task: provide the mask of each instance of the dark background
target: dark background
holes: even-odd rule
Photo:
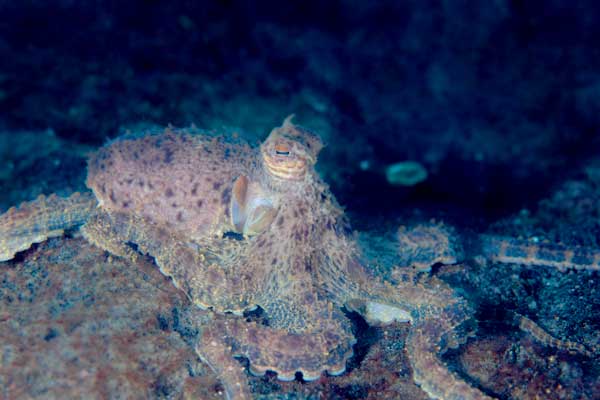
[[[598,159],[600,107],[600,8],[595,1],[334,1],[266,2],[234,1],[0,1],[0,210],[40,193],[82,190],[85,173],[85,154],[128,129],[140,129],[151,124],[197,125],[204,128],[240,127],[252,142],[260,141],[289,114],[296,113],[296,121],[322,134],[327,144],[318,166],[340,200],[355,217],[355,225],[414,213],[415,207],[465,225],[485,223],[534,205],[563,181],[581,176],[584,166]],[[403,160],[417,160],[428,170],[429,179],[413,187],[389,186],[383,173],[385,166]]]

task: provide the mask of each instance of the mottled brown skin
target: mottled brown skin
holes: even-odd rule
[[[433,265],[438,264],[448,265],[457,263],[459,260],[464,259],[463,250],[453,230],[442,223],[436,223],[432,220],[431,223],[417,225],[410,228],[402,226],[398,229],[397,237],[399,249],[398,259],[399,265],[410,266],[420,271],[429,271]]]
[[[231,188],[236,178],[244,174],[253,175],[259,164],[256,155],[246,143],[230,141],[217,137],[192,135],[167,129],[163,133],[136,138],[123,137],[102,148],[89,158],[87,185],[93,190],[103,210],[111,214],[121,213],[142,217],[175,231],[192,240],[221,235],[225,230],[232,230],[228,215],[231,196]]]
[[[439,279],[395,271],[392,282],[384,282],[365,267],[340,206],[313,168],[323,144],[317,136],[287,120],[281,127],[274,129],[258,150],[234,139],[195,134],[192,130],[172,130],[136,137],[123,137],[104,147],[90,158],[87,184],[93,191],[99,204],[90,195],[70,197],[48,209],[31,202],[0,217],[0,233],[17,232],[16,239],[0,242],[4,260],[33,243],[85,222],[81,232],[91,242],[114,254],[135,258],[141,253],[152,256],[161,271],[197,305],[217,313],[210,326],[203,328],[196,351],[219,374],[229,398],[242,399],[251,398],[242,372],[233,355],[248,357],[251,372],[258,375],[272,369],[282,380],[290,380],[300,371],[305,379],[317,379],[325,370],[334,375],[343,372],[355,341],[341,307],[360,312],[372,325],[407,320],[413,325],[406,344],[416,383],[432,398],[454,400],[490,399],[447,369],[438,356],[447,349],[458,346],[468,338],[458,329],[471,315],[468,305]],[[421,267],[425,268],[429,256],[433,262],[456,262],[455,253],[445,250],[450,241],[434,229],[426,228],[404,233],[415,249]],[[257,307],[263,308],[267,326],[242,319],[218,316],[230,312],[238,315]],[[419,252],[419,241],[429,242],[424,252]],[[24,222],[23,233],[16,228]]]
[[[453,331],[469,316],[468,307],[441,282],[426,283],[410,280],[397,282],[394,286],[381,281],[362,265],[357,245],[350,236],[343,210],[313,168],[322,145],[318,137],[287,119],[257,150],[228,142],[172,132],[130,140],[122,139],[101,150],[90,159],[88,183],[98,198],[103,210],[83,228],[84,235],[91,241],[115,253],[128,254],[125,243],[135,243],[137,251],[152,255],[162,271],[198,305],[221,313],[229,311],[239,314],[258,306],[264,310],[268,327],[229,319],[215,322],[203,335],[204,344],[197,351],[217,369],[228,355],[238,354],[249,358],[251,373],[260,374],[273,369],[283,381],[293,379],[297,371],[306,379],[317,379],[324,370],[336,375],[343,372],[354,342],[349,323],[341,311],[344,306],[362,313],[372,323],[408,320],[414,324],[416,334],[410,336],[408,343],[417,381],[431,397],[478,399],[487,397],[451,374],[437,358],[442,340],[446,343],[441,350],[463,342]],[[246,397],[237,377],[223,377],[231,396]],[[222,236],[228,230],[243,234],[242,241]]]

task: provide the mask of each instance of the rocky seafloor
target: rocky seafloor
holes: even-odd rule
[[[297,122],[318,132],[327,143],[317,166],[362,236],[370,262],[384,274],[394,264],[393,235],[397,227],[437,219],[457,227],[458,232],[483,232],[600,248],[600,56],[598,52],[600,8],[592,1],[502,1],[304,2],[281,4],[224,1],[211,3],[135,1],[124,6],[116,2],[83,3],[66,1],[0,2],[0,211],[43,193],[67,194],[84,188],[86,154],[121,133],[155,125],[198,126],[210,129],[233,127],[255,144],[288,115],[295,112]],[[0,265],[0,398],[221,398],[222,386],[193,352],[194,325],[184,317],[197,312],[148,259],[133,265],[93,247],[74,234],[48,241]],[[443,358],[462,378],[501,399],[600,399],[600,365],[598,359],[574,354],[542,345],[507,321],[507,310],[529,317],[553,335],[592,347],[600,345],[600,275],[595,272],[470,263],[434,270],[473,304],[479,324],[478,335]],[[254,395],[263,398],[366,399],[427,399],[413,382],[404,347],[408,324],[372,329],[358,317],[354,323],[358,342],[346,374],[310,382],[279,382],[275,376],[249,377]],[[384,172],[387,166],[405,160],[417,161],[428,171],[427,179],[412,186],[391,185]]]

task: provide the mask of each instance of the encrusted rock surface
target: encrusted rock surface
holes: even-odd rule
[[[190,303],[147,259],[133,265],[121,259],[110,256],[81,239],[54,239],[28,251],[18,260],[0,264],[0,398],[10,399],[27,398],[140,398],[185,398],[222,399],[220,384],[200,361],[192,348],[184,339],[192,337],[194,332],[183,327],[182,315]]]

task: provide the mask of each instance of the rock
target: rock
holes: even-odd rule
[[[131,263],[119,258],[106,257],[106,253],[79,239],[54,239],[24,253],[22,260],[0,264],[0,398],[155,398],[159,397],[221,399],[220,384],[200,361],[182,333],[183,315],[189,307],[189,301],[147,260]]]

